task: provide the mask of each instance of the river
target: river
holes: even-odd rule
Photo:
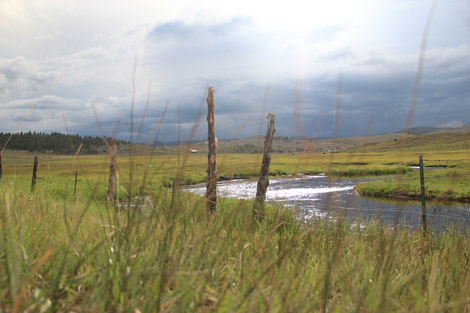
[[[422,213],[421,204],[415,201],[402,201],[392,198],[388,199],[364,197],[358,194],[354,189],[357,184],[365,179],[354,179],[332,178],[324,176],[301,176],[271,179],[265,200],[274,205],[282,205],[291,208],[300,220],[308,220],[314,218],[333,218],[340,215],[352,222],[360,222],[373,219],[389,226],[398,225],[415,229],[422,226]],[[463,229],[470,226],[470,208],[468,204],[438,204],[430,202],[427,205],[427,222],[429,226],[438,231],[447,231],[450,225]],[[218,195],[222,197],[245,199],[250,199],[255,197],[257,181],[248,180],[219,181],[217,189]],[[198,194],[205,195],[205,184],[183,186],[183,190]]]

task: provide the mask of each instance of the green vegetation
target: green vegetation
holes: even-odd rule
[[[470,170],[469,155],[467,150],[459,151],[431,151],[419,153],[410,152],[394,155],[394,153],[382,153],[384,161],[391,167],[399,163],[409,166],[418,166],[418,155],[423,153],[424,159],[425,173],[426,198],[437,203],[453,202],[454,201],[467,203],[470,202]],[[382,197],[394,197],[402,199],[419,199],[421,191],[419,172],[407,170],[402,172],[399,176],[387,177],[366,182],[360,184],[355,188],[360,194],[369,196]],[[395,162],[391,161],[393,157],[397,160]]]
[[[3,155],[3,177],[0,187],[0,312],[312,312],[464,312],[470,310],[470,229],[427,235],[401,228],[389,229],[368,220],[353,225],[342,220],[320,219],[299,223],[291,211],[275,206],[267,207],[261,220],[252,219],[252,201],[220,199],[216,216],[207,215],[204,198],[168,189],[174,178],[179,184],[201,182],[206,178],[207,155],[197,154],[152,155],[151,149],[141,156],[120,157],[116,193],[119,198],[119,209],[112,207],[104,201],[110,160],[102,156],[71,157],[46,154],[41,155],[37,187],[30,193],[32,153],[7,151]],[[422,152],[385,153],[277,154],[272,155],[271,174],[328,173],[351,176],[394,174],[388,179],[374,180],[357,188],[362,194],[366,189],[389,185],[376,195],[386,195],[415,191],[419,183],[417,172],[409,170]],[[436,186],[442,186],[446,196],[468,195],[470,169],[468,151],[424,152],[424,163],[447,168],[426,171],[429,197],[438,198]],[[259,172],[261,154],[222,154],[218,156],[219,174],[228,177],[256,177]],[[77,192],[74,196],[74,174],[78,170]]]
[[[389,230],[370,222],[363,227],[354,227],[342,221],[318,220],[302,225],[295,221],[291,212],[268,206],[265,219],[253,221],[250,201],[220,199],[217,216],[208,216],[203,198],[178,192],[173,198],[170,189],[150,184],[139,197],[131,199],[131,209],[115,209],[103,202],[106,184],[105,163],[100,158],[85,158],[74,164],[71,159],[59,159],[48,170],[42,168],[36,191],[29,193],[29,169],[4,176],[0,189],[0,261],[0,311],[5,312],[85,311],[90,312],[252,312],[265,311],[274,312],[349,311],[391,312],[402,311],[425,312],[435,311],[462,312],[470,308],[470,266],[469,233],[454,232],[423,238],[421,233],[401,229]],[[132,194],[132,190],[140,190],[145,177],[154,167],[144,168],[137,163],[130,163],[135,171],[131,177],[121,174],[121,193]],[[72,171],[75,165],[83,173],[75,200],[73,196]],[[184,169],[194,174],[201,161],[188,159]],[[120,159],[121,173],[130,172],[129,160]],[[168,158],[175,162],[173,170],[182,169],[182,157],[178,166],[177,157]],[[227,170],[244,161],[227,160]]]
[[[106,151],[106,146],[103,138],[97,137],[74,135],[68,135],[54,132],[50,134],[31,132],[20,132],[13,135],[10,133],[0,133],[0,148],[1,150],[10,137],[8,144],[8,148],[14,150],[23,150],[31,152],[35,152],[44,153],[48,152],[58,154],[75,154],[80,145],[83,144],[80,152],[87,154],[97,154]],[[116,145],[123,145],[128,144],[128,141],[117,140]],[[111,137],[106,139],[111,142]]]
[[[429,198],[440,200],[457,201],[467,202],[470,195],[469,185],[470,165],[470,156],[466,150],[456,151],[358,153],[332,153],[328,154],[308,153],[294,155],[288,154],[273,154],[269,175],[276,176],[295,174],[318,174],[322,173],[350,178],[372,176],[395,175],[388,179],[363,183],[355,189],[362,194],[374,196],[391,196],[415,198],[419,193],[419,176],[417,171],[411,171],[411,166],[416,166],[419,155],[423,153],[425,166],[441,167],[446,169],[425,171],[427,189]],[[204,182],[206,178],[207,156],[200,154],[175,154],[167,155],[151,153],[161,153],[159,148],[148,149],[148,156],[138,156],[131,159],[127,157],[119,158],[120,177],[129,177],[128,166],[135,163],[133,169],[138,177],[142,177],[139,189],[145,191],[149,185],[171,186],[175,178],[181,184],[192,184]],[[99,180],[101,185],[106,186],[106,180],[109,170],[108,161],[101,156],[81,156],[77,161],[74,157],[43,154],[38,156],[40,161],[39,180],[54,179],[60,185],[70,185],[74,177],[75,169],[79,174],[79,180]],[[218,158],[218,173],[223,179],[238,178],[256,178],[259,174],[262,155],[256,154],[220,154]],[[5,177],[31,174],[33,154],[25,152],[14,152],[6,150],[2,161],[4,165],[3,172]],[[184,160],[184,170],[177,169]],[[442,175],[449,179],[439,179]]]
[[[327,172],[328,175],[332,175],[342,177],[347,177],[370,176],[375,176],[392,175],[403,174],[407,173],[412,170],[410,167],[402,166],[400,167],[374,168],[352,168],[340,170],[334,170]]]
[[[430,127],[411,127],[413,128],[408,128],[410,129],[400,131],[399,133],[406,133],[410,134],[419,135],[433,132],[453,129],[451,128]]]
[[[470,149],[470,132],[468,128],[465,128],[461,131],[435,132],[418,135],[402,137],[398,137],[394,140],[381,142],[350,150],[354,152],[360,151],[365,152],[380,152],[413,151],[417,152],[424,151],[445,151],[466,150]]]
[[[455,201],[460,202],[470,202],[470,176],[467,171],[455,170],[427,170],[425,176],[426,198],[435,202],[443,202],[443,203]],[[356,187],[356,191],[364,195],[381,197],[386,196],[391,197],[419,199],[421,192],[420,178],[418,172],[413,172],[398,178],[388,178],[360,184]]]
[[[315,152],[328,154],[332,152],[336,153],[351,152],[355,153],[400,152],[412,151],[416,152],[433,151],[445,151],[466,150],[470,149],[470,126],[465,126],[457,128],[444,128],[422,127],[412,128],[405,132],[358,137],[334,138],[321,139],[309,137],[292,137],[274,136],[272,150],[275,153],[297,154],[306,152],[310,153]],[[261,153],[264,140],[262,136],[249,137],[251,138],[224,140],[219,140],[219,153]],[[192,148],[200,150],[202,152],[208,152],[205,144],[201,142],[192,144]]]

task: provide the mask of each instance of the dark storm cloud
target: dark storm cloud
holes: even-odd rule
[[[360,136],[366,134],[370,120],[373,124],[372,133],[396,132],[404,128],[410,106],[416,75],[417,65],[410,60],[415,58],[391,58],[385,57],[376,57],[376,62],[368,62],[374,69],[365,67],[363,60],[356,60],[356,64],[342,74],[342,85],[339,136]],[[334,133],[334,126],[336,118],[337,75],[324,74],[302,80],[287,79],[271,84],[267,107],[264,114],[271,111],[276,113],[277,135],[299,136],[296,116],[300,116],[300,120],[308,136],[331,137]],[[415,115],[413,119],[413,126],[427,125],[438,126],[455,121],[469,123],[470,92],[468,88],[470,73],[465,69],[469,67],[469,62],[464,53],[430,51],[425,67]],[[217,128],[220,138],[231,138],[246,117],[253,117],[242,133],[243,136],[257,135],[259,127],[259,117],[262,113],[262,101],[267,85],[256,81],[236,83],[228,83],[227,81],[216,82],[216,112],[218,120],[223,119],[223,125]],[[188,118],[196,115],[197,108],[182,101],[180,105],[181,110],[189,109]],[[450,68],[449,64],[461,64]],[[300,112],[294,112],[294,108],[299,108]],[[295,101],[300,101],[297,106],[293,105]],[[296,97],[295,93],[300,93],[300,97]]]
[[[361,72],[362,61],[358,61],[359,66],[342,74],[342,82],[339,136],[359,136],[367,133],[369,121],[373,122],[372,133],[395,132],[404,128],[410,106],[416,75],[416,65],[406,59],[397,60],[385,57],[374,63],[375,71],[366,70]],[[470,92],[468,88],[470,81],[470,62],[465,53],[468,48],[464,47],[463,51],[429,51],[412,126],[439,126],[451,122],[470,123]],[[298,115],[308,136],[317,133],[320,137],[333,135],[336,116],[337,77],[330,75],[321,75],[300,81],[286,80],[271,86],[268,109],[276,113],[278,135],[298,135],[294,117]],[[295,92],[301,93],[299,106],[300,112],[294,113]],[[264,86],[260,85],[255,88],[260,93]],[[251,128],[252,134],[258,128],[254,124]],[[321,127],[317,129],[320,119]]]

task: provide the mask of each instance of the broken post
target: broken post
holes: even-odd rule
[[[268,124],[267,131],[265,139],[264,147],[262,164],[258,182],[256,196],[255,201],[253,207],[253,214],[258,218],[263,215],[263,211],[267,189],[269,185],[269,180],[268,176],[271,157],[272,140],[273,140],[275,129],[274,125],[275,121],[275,113],[269,113],[267,117],[268,119]]]
[[[108,189],[106,199],[109,202],[113,205],[114,205],[114,190],[116,173],[117,163],[116,158],[117,160],[117,148],[113,141],[113,144],[110,149],[111,151],[111,156],[110,173],[109,178]]]
[[[35,188],[37,177],[38,159],[38,158],[36,155],[34,158],[33,172],[32,179],[31,191],[33,191]]]
[[[207,117],[208,125],[208,143],[209,147],[208,158],[208,167],[207,172],[208,176],[206,188],[206,204],[208,211],[212,214],[216,214],[217,204],[217,192],[216,188],[217,184],[217,170],[216,166],[217,148],[217,140],[215,136],[215,113],[214,92],[214,88],[210,87],[208,91],[208,96],[206,99],[208,106],[208,113]]]

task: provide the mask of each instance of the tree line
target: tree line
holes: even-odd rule
[[[14,133],[9,142],[6,148],[12,150],[25,150],[31,152],[65,154],[75,154],[80,145],[83,144],[80,153],[89,154],[97,154],[106,150],[105,140],[101,137],[97,137],[76,135],[70,135],[54,132],[49,134],[40,132],[33,132],[24,132]],[[11,134],[12,133],[0,133],[0,149],[4,146]],[[116,140],[117,145],[129,144],[129,141],[120,140]],[[108,142],[111,142],[111,138],[107,137]]]

